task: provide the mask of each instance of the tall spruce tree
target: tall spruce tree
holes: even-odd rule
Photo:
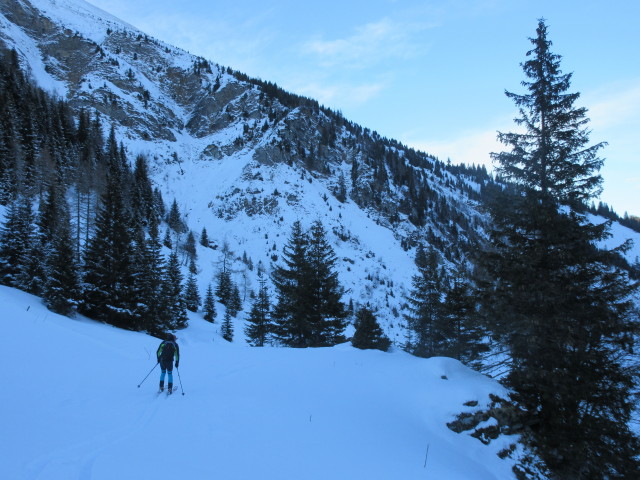
[[[309,315],[312,327],[311,338],[312,346],[329,346],[346,341],[343,335],[346,324],[347,311],[345,305],[342,301],[344,290],[340,285],[336,266],[337,258],[333,249],[328,242],[326,232],[321,221],[317,219],[311,226],[308,236],[307,260],[309,264],[310,275],[307,288],[309,297],[311,302]]]
[[[520,110],[515,122],[525,131],[516,133],[499,133],[498,139],[510,150],[493,155],[501,175],[520,187],[516,195],[504,196],[492,207],[493,231],[482,264],[489,279],[484,288],[485,307],[497,321],[491,325],[495,333],[508,347],[513,362],[506,381],[522,411],[521,424],[531,426],[522,433],[528,444],[543,460],[556,478],[579,479],[640,478],[638,455],[640,443],[629,428],[634,382],[624,354],[631,350],[638,330],[638,316],[629,297],[637,286],[630,283],[626,274],[612,266],[612,256],[617,252],[598,249],[602,240],[608,237],[608,224],[592,225],[581,207],[599,191],[601,159],[597,155],[603,143],[589,145],[586,110],[575,106],[579,93],[569,93],[571,74],[563,74],[560,68],[560,56],[551,52],[545,21],[541,20],[523,66],[525,94],[507,93]]]
[[[42,296],[44,292],[48,276],[49,276],[47,259],[50,257],[52,248],[54,232],[56,228],[55,222],[51,228],[47,233],[40,222],[41,216],[40,214],[37,222],[38,226],[29,243],[29,250],[23,261],[20,274],[18,278],[18,284],[20,288],[36,296]],[[61,213],[57,212],[55,221],[57,223],[57,216]]]
[[[309,277],[309,266],[307,260],[308,239],[299,220],[293,224],[290,237],[283,250],[283,265],[276,266],[273,271],[272,279],[276,292],[276,302],[272,316],[275,322],[275,336],[279,342],[287,346],[298,347],[308,346],[307,336],[311,329],[308,317],[310,309],[310,299],[306,289],[306,283]]]
[[[277,300],[273,313],[276,326],[275,330],[278,341],[288,346],[299,347],[312,347],[329,346],[344,341],[343,333],[345,326],[346,309],[341,300],[343,291],[339,283],[335,267],[336,259],[335,254],[326,239],[326,234],[320,221],[314,223],[309,233],[303,231],[301,224],[298,220],[293,226],[290,239],[283,251],[284,265],[277,266],[274,270],[272,278],[276,290]]]

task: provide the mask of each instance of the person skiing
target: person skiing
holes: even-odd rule
[[[171,394],[173,387],[173,376],[172,374],[174,357],[175,359],[175,367],[178,368],[179,364],[179,347],[177,343],[177,337],[173,334],[170,333],[167,340],[162,341],[157,350],[157,360],[161,367],[161,374],[159,386],[161,392],[164,391],[164,382],[165,376],[168,372],[168,393]]]

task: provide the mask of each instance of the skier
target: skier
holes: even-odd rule
[[[176,336],[170,333],[167,340],[162,341],[157,350],[157,360],[161,367],[161,374],[159,386],[161,392],[164,391],[164,382],[165,376],[168,372],[168,394],[172,393],[173,385],[173,377],[172,373],[173,369],[173,361],[175,357],[175,367],[178,368],[179,364],[179,349]]]

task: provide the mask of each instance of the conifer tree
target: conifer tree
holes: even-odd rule
[[[310,318],[313,329],[311,333],[312,346],[329,346],[346,341],[343,333],[346,326],[345,319],[348,313],[342,299],[344,291],[340,285],[336,266],[337,258],[333,249],[328,242],[325,229],[321,221],[317,220],[311,226],[308,237],[309,241],[307,253],[307,260],[309,264],[310,275],[308,285],[308,293],[311,303]]]
[[[28,292],[39,296],[43,295],[50,273],[49,268],[49,260],[52,254],[54,239],[57,235],[59,225],[68,214],[68,208],[64,199],[64,190],[59,181],[48,185],[46,195],[41,197],[37,225],[37,233],[33,240],[29,260],[22,273],[21,283]]]
[[[81,291],[79,271],[77,264],[71,230],[69,215],[66,209],[61,209],[54,235],[51,241],[51,251],[47,259],[48,275],[43,297],[46,306],[51,310],[62,315],[70,316],[77,310],[81,296]]]
[[[233,291],[233,281],[232,283],[230,272],[225,270],[223,270],[218,273],[218,279],[217,277],[218,284],[216,290],[216,295],[220,303],[226,306],[230,303]]]
[[[152,186],[150,182],[147,162],[144,156],[139,155],[136,160],[133,176],[133,183],[131,199],[133,215],[136,221],[146,224],[150,223],[152,216],[157,222],[157,214],[154,203]]]
[[[161,218],[164,218],[166,211],[166,207],[161,193],[157,186],[153,190],[153,204],[155,213]]]
[[[210,247],[210,243],[207,232],[205,227],[203,227],[200,238],[200,244],[203,246],[208,247],[206,248]]]
[[[167,222],[170,228],[177,233],[183,233],[185,230],[185,226],[180,214],[176,199],[174,199],[167,217]]]
[[[189,273],[196,275],[198,274],[198,269],[194,259],[192,258],[189,263]]]
[[[221,336],[226,340],[230,342],[234,341],[233,340],[234,332],[233,324],[231,318],[232,318],[230,313],[227,308],[221,328]]]
[[[216,317],[216,313],[215,302],[212,288],[210,284],[209,284],[206,292],[205,297],[203,308],[204,319],[209,322],[213,323]]]
[[[346,309],[341,300],[343,291],[339,284],[335,269],[336,257],[326,239],[326,235],[321,222],[315,222],[309,234],[303,231],[301,224],[298,220],[293,224],[291,236],[283,251],[284,265],[277,266],[274,270],[272,278],[277,293],[277,302],[272,313],[276,324],[275,330],[278,341],[288,346],[299,347],[314,347],[334,345],[344,340],[343,333],[345,326]]]
[[[195,262],[197,255],[195,238],[192,231],[189,231],[187,238],[183,247],[184,251],[187,255],[189,262]]]
[[[347,187],[345,178],[343,172],[341,172],[338,179],[338,185],[335,193],[336,197],[341,203],[345,203],[347,198]]]
[[[231,292],[229,300],[226,306],[228,311],[231,316],[235,318],[242,309],[242,302],[238,285],[232,281],[231,286]]]
[[[20,268],[20,273],[18,277],[18,287],[34,295],[39,296],[43,294],[49,273],[47,259],[51,255],[52,245],[52,241],[46,242],[38,233],[34,233],[30,243],[28,252]]]
[[[187,319],[186,304],[184,296],[182,283],[183,277],[181,272],[177,253],[173,251],[168,260],[162,286],[161,297],[162,310],[161,315],[162,321],[162,325],[165,330],[175,330],[187,327]]]
[[[163,241],[163,245],[167,248],[171,250],[173,249],[173,244],[171,238],[170,232],[170,228],[165,229],[165,235]]]
[[[55,235],[59,221],[64,214],[63,211],[67,208],[63,208],[61,196],[64,197],[61,191],[61,185],[52,182],[48,187],[46,195],[41,199],[39,213],[37,222],[40,239],[45,244],[51,244]]]
[[[187,309],[196,313],[201,303],[201,299],[199,293],[195,274],[192,272],[190,272],[185,289],[185,300]]]
[[[484,286],[488,317],[498,319],[491,326],[497,336],[508,346],[512,362],[507,382],[521,411],[520,424],[532,426],[522,433],[531,449],[541,457],[556,478],[595,479],[640,478],[638,455],[640,443],[629,427],[633,404],[634,379],[626,364],[625,353],[633,348],[634,338],[638,331],[638,319],[629,296],[637,286],[630,283],[626,274],[611,266],[614,252],[597,248],[608,235],[608,224],[592,225],[584,213],[587,200],[598,193],[602,179],[597,173],[603,162],[597,155],[603,143],[589,146],[586,109],[574,106],[579,94],[569,92],[572,74],[563,74],[560,68],[560,56],[551,52],[545,21],[540,19],[527,61],[522,64],[527,80],[521,84],[528,90],[525,94],[508,93],[520,110],[516,123],[525,129],[522,133],[499,133],[499,140],[510,150],[492,155],[499,163],[499,173],[519,187],[519,193],[502,199],[492,207],[493,229],[482,263],[489,280]]]
[[[309,298],[306,289],[306,283],[309,277],[309,266],[307,260],[308,239],[299,220],[293,224],[291,235],[283,250],[283,257],[284,265],[277,265],[273,271],[272,280],[276,290],[276,302],[272,316],[276,324],[275,333],[279,342],[287,346],[300,347],[308,346],[307,332],[311,331],[308,315],[310,308]]]
[[[270,334],[273,328],[270,316],[270,302],[266,285],[266,281],[261,270],[258,273],[258,281],[260,285],[259,290],[247,319],[247,324],[245,328],[245,333],[251,346],[263,347],[268,342]]]
[[[360,308],[356,314],[355,326],[356,330],[352,339],[352,344],[355,348],[364,349],[377,349],[383,351],[387,351],[391,344],[390,340],[385,336],[381,328],[375,315],[368,305]]]
[[[161,253],[161,246],[158,236],[158,226],[153,216],[150,220],[149,234],[147,239],[143,228],[138,228],[135,240],[135,258],[134,263],[135,277],[136,317],[140,329],[145,330],[154,336],[163,333],[162,316],[162,302],[160,302],[164,273],[164,259]]]
[[[85,253],[84,282],[84,298],[81,306],[82,312],[91,317],[120,327],[134,330],[139,328],[135,314],[137,300],[135,296],[135,278],[133,241],[130,215],[125,203],[122,188],[123,172],[113,165],[108,175],[106,191],[103,195],[100,209],[96,221],[96,230]]]
[[[443,336],[438,328],[442,313],[442,285],[439,273],[440,260],[437,252],[430,246],[427,253],[420,244],[416,253],[416,265],[419,272],[412,278],[412,290],[408,300],[410,313],[405,317],[411,330],[415,335],[415,340],[412,346],[413,354],[423,357],[429,357],[443,354],[442,343]]]
[[[457,274],[449,285],[445,289],[445,298],[442,311],[442,322],[446,325],[445,329],[448,333],[445,339],[446,350],[444,355],[453,357],[469,366],[479,366],[477,363],[482,352],[486,351],[486,346],[482,341],[486,333],[476,311],[476,303],[473,297],[473,292],[467,278],[461,274]],[[463,268],[459,266],[459,272]]]
[[[0,282],[11,287],[21,288],[21,274],[25,269],[34,239],[33,218],[31,200],[25,196],[20,196],[10,203],[5,221],[0,232]]]

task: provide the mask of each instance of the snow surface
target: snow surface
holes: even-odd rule
[[[459,412],[474,410],[462,404],[474,400],[486,405],[489,393],[504,394],[502,386],[448,358],[420,359],[401,352],[361,351],[346,345],[317,349],[255,348],[224,341],[210,324],[193,314],[188,329],[178,332],[181,351],[180,375],[183,388],[170,397],[156,394],[159,372],[156,368],[140,388],[136,387],[154,365],[158,339],[140,333],[125,331],[83,318],[71,319],[48,312],[37,297],[6,287],[0,287],[0,325],[3,333],[4,379],[0,395],[0,479],[51,480],[150,479],[426,479],[513,479],[510,461],[500,460],[496,453],[506,446],[506,438],[486,446],[468,435],[451,432],[445,425]]]
[[[604,248],[612,249],[620,246],[628,240],[632,241],[631,248],[623,256],[632,264],[637,261],[640,261],[640,233],[634,231],[624,226],[617,222],[612,222],[610,231],[611,237],[605,240],[603,243]],[[607,220],[602,217],[598,216],[589,215],[589,221],[594,224],[600,224]]]

